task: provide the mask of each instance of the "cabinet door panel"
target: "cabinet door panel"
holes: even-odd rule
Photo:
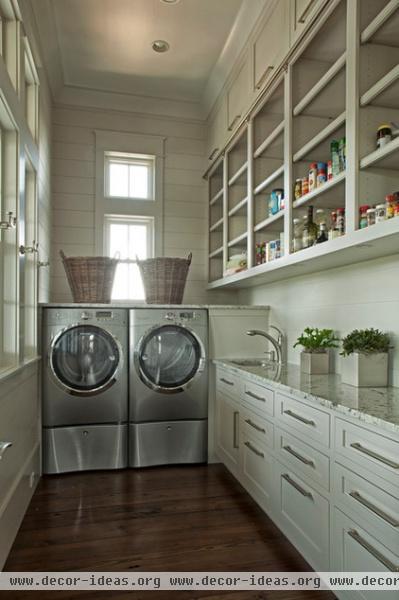
[[[260,501],[266,508],[270,507],[272,502],[273,482],[273,458],[268,449],[262,445],[257,437],[248,435],[248,430],[240,431],[240,464],[242,481],[244,485],[249,491],[253,490],[256,497],[260,496]]]
[[[234,470],[238,463],[239,441],[238,434],[239,436],[239,405],[233,402],[218,392],[216,397],[217,409],[217,422],[216,437],[217,449],[220,457],[229,469]]]
[[[291,39],[290,40],[291,46],[298,39],[308,26],[316,14],[326,2],[325,0],[290,0]]]
[[[248,107],[249,99],[249,60],[247,55],[245,59],[240,67],[228,91],[227,100],[228,126],[228,131],[233,131],[240,121]]]
[[[207,147],[207,157],[209,161],[213,161],[222,150],[226,141],[227,135],[227,125],[226,102],[226,98],[224,97],[219,107],[212,117],[209,123],[209,131]]]
[[[288,4],[287,0],[278,0],[274,8],[256,38],[253,47],[254,73],[253,84],[253,89],[261,89],[271,77],[288,52],[289,44],[289,31]]]

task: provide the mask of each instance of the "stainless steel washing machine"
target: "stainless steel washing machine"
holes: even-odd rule
[[[206,310],[164,309],[154,307],[130,310],[129,411],[129,465],[135,467],[168,464],[207,462],[208,374],[207,356],[208,346],[208,322]]]
[[[46,308],[43,315],[43,352],[45,356],[43,362],[43,471],[48,474],[83,470],[120,468],[127,466],[128,402],[128,310],[119,309]]]

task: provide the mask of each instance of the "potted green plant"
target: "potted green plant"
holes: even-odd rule
[[[355,329],[345,337],[342,341],[343,350],[340,354],[344,357],[342,361],[342,382],[357,387],[386,387],[388,384],[388,352],[390,348],[390,341],[389,334],[384,333],[377,329],[370,328],[370,329],[359,330]]]
[[[334,336],[333,330],[329,329],[322,329],[307,327],[299,337],[293,347],[295,347],[299,345],[303,347],[300,358],[301,371],[308,374],[329,374],[329,349],[338,347],[336,342],[340,340]]]

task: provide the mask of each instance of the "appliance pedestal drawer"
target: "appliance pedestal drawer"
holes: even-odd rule
[[[282,530],[316,571],[329,571],[329,501],[317,492],[294,472],[275,460],[275,486],[277,497],[277,517],[279,526]]]
[[[43,453],[44,457],[43,472],[49,474],[87,470],[125,468],[127,464],[127,437],[128,429],[126,425],[98,425],[63,427],[43,429]]]

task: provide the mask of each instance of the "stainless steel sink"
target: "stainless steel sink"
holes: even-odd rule
[[[230,361],[234,364],[238,366],[249,367],[254,367],[273,368],[278,363],[274,363],[266,360],[258,359],[233,359]]]

